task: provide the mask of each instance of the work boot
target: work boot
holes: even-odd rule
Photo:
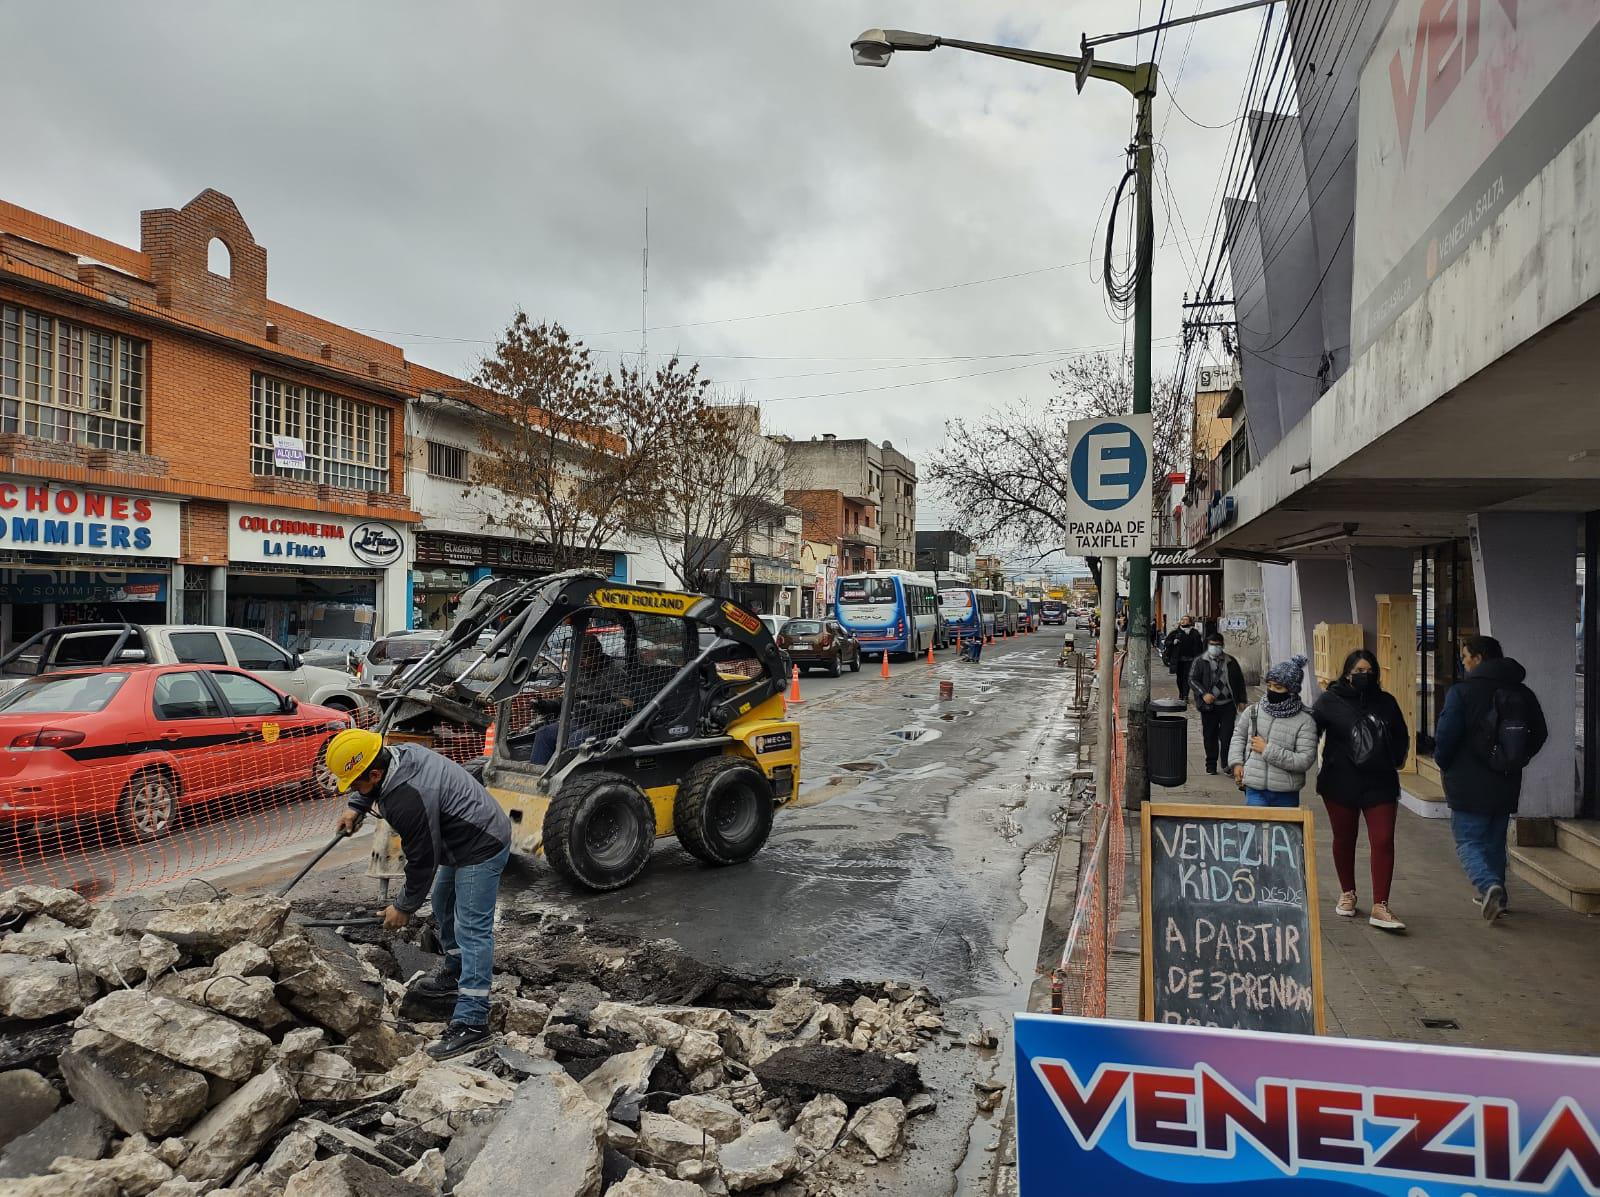
[[[431,998],[452,998],[457,996],[459,980],[457,976],[442,966],[431,974],[416,981],[410,988],[410,992],[418,997]]]
[[[476,1027],[452,1021],[440,1038],[425,1049],[428,1055],[436,1060],[446,1060],[466,1053],[486,1043],[493,1036],[487,1027]]]

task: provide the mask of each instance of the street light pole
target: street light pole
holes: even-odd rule
[[[895,51],[928,52],[941,47],[956,48],[1074,74],[1079,92],[1090,77],[1117,83],[1135,98],[1136,246],[1133,413],[1151,411],[1151,328],[1153,253],[1152,173],[1153,160],[1151,107],[1157,90],[1158,69],[1153,61],[1135,65],[1096,61],[1089,39],[1084,39],[1085,54],[1073,56],[961,40],[897,30],[871,29],[851,43],[856,65],[886,67]],[[1126,679],[1126,806],[1136,808],[1150,796],[1146,759],[1146,721],[1150,700],[1150,571],[1148,558],[1130,558]],[[1101,591],[1113,597],[1105,624],[1115,627],[1116,559],[1107,558],[1102,561]],[[1100,681],[1103,700],[1112,694],[1110,653],[1101,653]]]

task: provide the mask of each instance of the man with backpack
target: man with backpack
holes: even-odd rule
[[[1458,857],[1476,892],[1484,920],[1494,922],[1506,909],[1507,838],[1509,823],[1519,804],[1523,770],[1545,744],[1549,733],[1538,699],[1524,683],[1527,671],[1515,660],[1505,657],[1498,641],[1486,635],[1464,639],[1460,655],[1465,678],[1450,690],[1436,725],[1434,758],[1442,773]]]

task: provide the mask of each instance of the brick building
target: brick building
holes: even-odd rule
[[[876,525],[877,507],[862,496],[846,494],[838,490],[785,490],[785,502],[801,511],[803,540],[810,542],[821,542],[833,546],[839,574],[858,573],[878,568],[879,531]]]
[[[0,647],[57,623],[113,618],[230,623],[259,630],[291,648],[362,639],[408,623],[411,507],[405,493],[405,406],[419,391],[401,349],[275,302],[267,294],[267,256],[230,198],[208,189],[182,208],[144,211],[137,251],[0,201]]]
[[[841,574],[880,568],[910,570],[916,569],[915,523],[917,475],[915,462],[885,441],[880,445],[864,439],[841,439],[825,433],[806,442],[779,438],[785,453],[785,480],[789,502],[805,512],[804,539],[836,544]]]

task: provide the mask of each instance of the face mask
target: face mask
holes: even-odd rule
[[[1223,650],[1223,646],[1213,644],[1207,646],[1206,651],[1207,658],[1216,659],[1221,657]]]
[[[1269,699],[1276,701],[1280,701],[1288,696],[1288,691],[1285,690],[1268,687],[1267,692]]]
[[[1350,681],[1351,686],[1359,693],[1369,692],[1374,688],[1375,678],[1371,672],[1360,672],[1352,675]]]

